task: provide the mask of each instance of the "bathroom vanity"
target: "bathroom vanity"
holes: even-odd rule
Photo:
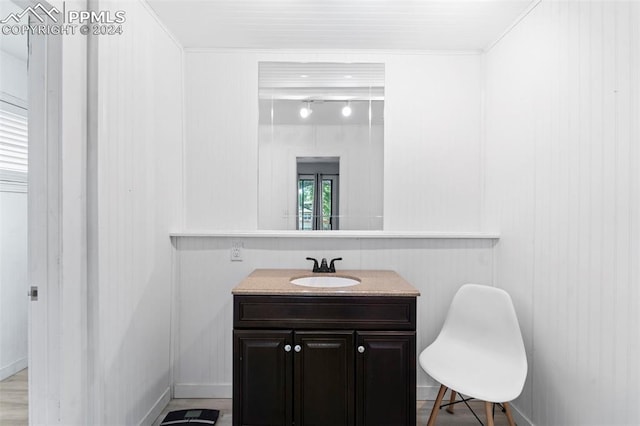
[[[336,274],[314,274],[304,270],[263,269],[255,271],[234,288],[233,425],[416,425],[416,299],[420,293],[394,271],[341,271]],[[294,285],[290,282],[298,277],[347,277],[360,283],[343,287],[330,281],[325,284]]]

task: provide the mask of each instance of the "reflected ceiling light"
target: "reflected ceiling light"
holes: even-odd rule
[[[344,78],[351,79],[352,77],[352,75],[345,75]]]
[[[309,76],[305,74],[303,74],[299,76],[302,78],[306,78]]]
[[[352,110],[350,106],[350,102],[348,100],[347,103],[342,109],[342,114],[344,117],[348,117],[352,114]]]
[[[300,109],[299,113],[301,118],[305,119],[309,117],[309,116],[312,112],[310,105],[310,102],[306,102],[306,106],[304,106]]]

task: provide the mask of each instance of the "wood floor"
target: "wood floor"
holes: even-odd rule
[[[0,426],[23,426],[28,424],[28,370],[26,369],[0,383]],[[174,399],[170,403],[152,425],[158,426],[169,411],[185,409],[199,408],[218,409],[222,413],[216,426],[232,426],[231,415],[232,408],[231,399]],[[439,414],[437,424],[439,426],[479,426],[480,424],[464,405],[458,403],[455,414],[450,414],[443,409]],[[417,425],[426,425],[434,401],[417,401]],[[507,425],[506,417],[500,410],[496,409],[495,420],[495,426]],[[472,401],[471,405],[484,423],[483,409],[483,402]]]
[[[16,374],[0,382],[0,425],[5,426],[23,426],[28,424],[28,370],[24,369]]]

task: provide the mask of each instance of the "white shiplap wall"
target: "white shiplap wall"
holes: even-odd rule
[[[481,147],[480,140],[481,118],[481,57],[477,55],[442,55],[397,55],[388,59],[386,70],[385,103],[384,177],[384,229],[390,231],[444,231],[480,231],[481,189]]]
[[[524,393],[515,406],[536,425],[627,425],[640,423],[640,233],[640,6],[637,2],[542,2],[486,55],[486,226],[500,228],[501,239],[496,248],[496,284],[511,292],[518,310],[529,356],[530,372]]]
[[[343,261],[337,263],[337,269],[390,269],[396,271],[421,291],[422,296],[418,298],[418,351],[432,342],[440,328],[453,295],[460,285],[469,282],[492,285],[493,279],[493,250],[495,239],[474,239],[393,238],[385,239],[332,238],[220,237],[174,237],[176,241],[177,277],[176,336],[174,378],[176,398],[212,397],[231,398],[232,366],[232,288],[256,268],[297,268],[308,269],[311,265],[304,257],[343,257]],[[438,385],[418,368],[418,395],[420,399],[435,398]],[[243,242],[243,262],[230,262],[231,240]]]
[[[258,101],[257,85],[259,61],[378,62],[385,63],[384,193],[384,229],[394,231],[479,231],[481,206],[481,162],[480,133],[481,57],[477,54],[424,53],[419,54],[320,53],[316,52],[284,53],[234,50],[187,50],[185,59],[186,105],[185,178],[185,229],[208,230],[233,229],[257,230],[258,194]]]
[[[170,397],[172,266],[173,249],[168,234],[170,229],[180,225],[183,92],[182,49],[163,28],[143,2],[100,1],[100,10],[126,10],[122,36],[98,36],[92,48],[97,48],[97,61],[93,66],[97,92],[95,116],[97,127],[95,146],[90,147],[90,175],[89,190],[95,203],[95,217],[90,217],[90,244],[95,237],[95,253],[90,253],[89,304],[89,342],[93,355],[89,362],[91,393],[89,424],[104,425],[151,423]]]

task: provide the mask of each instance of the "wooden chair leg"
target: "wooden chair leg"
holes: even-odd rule
[[[508,422],[509,426],[515,426],[515,423],[513,419],[512,414],[509,403],[505,402],[503,405]]]
[[[493,403],[485,401],[485,410],[487,422],[487,426],[494,426],[493,413]]]
[[[441,403],[444,397],[447,387],[443,385],[441,385],[440,389],[437,396],[436,401],[435,401],[428,421],[427,426],[434,426],[439,412]]]
[[[452,388],[451,390],[450,398],[449,402],[450,404],[451,405],[447,406],[446,411],[451,414],[454,414],[454,407],[453,403],[455,402],[456,398],[456,390],[455,392]]]

